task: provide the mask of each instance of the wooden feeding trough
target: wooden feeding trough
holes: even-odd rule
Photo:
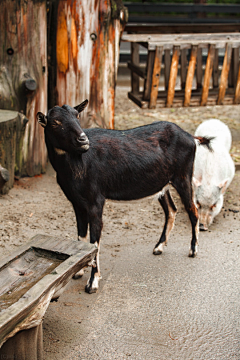
[[[43,317],[51,300],[59,296],[59,290],[65,287],[74,274],[89,264],[95,256],[97,249],[94,245],[80,241],[75,241],[58,237],[53,237],[42,235],[37,235],[26,246],[22,247],[14,254],[0,262],[0,359],[14,359],[37,360],[42,359],[42,352],[43,348],[42,337],[42,325]]]
[[[154,108],[158,105],[159,107],[184,106],[194,106],[236,104],[240,104],[240,70],[239,61],[240,33],[190,34],[151,34],[123,34],[121,41],[131,42],[131,62],[127,65],[131,71],[131,78],[132,90],[128,94],[129,98],[142,108]],[[148,52],[146,68],[140,67],[139,54],[139,47],[140,45],[146,48]],[[164,81],[165,89],[159,90],[159,82],[162,68],[163,68]],[[222,67],[219,66],[219,49],[224,49],[225,53]],[[176,81],[179,69],[180,64],[181,89],[176,89]],[[207,49],[207,56],[206,65],[203,67],[203,49]],[[139,78],[144,78],[144,86],[143,91],[140,91],[139,84]],[[193,82],[196,70],[196,88],[193,87]],[[190,55],[189,63],[187,57],[188,51]]]

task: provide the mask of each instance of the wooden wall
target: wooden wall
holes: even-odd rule
[[[51,98],[49,102],[50,107],[57,103],[60,105],[67,104],[75,106],[87,98],[89,101],[89,106],[83,115],[82,122],[83,127],[96,126],[114,128],[114,97],[119,55],[119,48],[120,36],[124,22],[125,15],[123,6],[121,1],[105,0],[77,0],[73,1],[65,0],[57,0],[50,5],[49,18],[49,34],[50,58],[49,69],[51,81],[49,84],[49,94]]]
[[[36,123],[36,113],[39,111],[47,112],[47,27],[46,4],[45,0],[18,0],[14,1],[10,0],[1,0],[0,9],[0,42],[1,46],[0,57],[0,109],[16,110],[25,114],[29,120],[26,126],[23,143],[19,149],[22,154],[22,162],[19,169],[19,174],[24,175],[32,175],[40,173],[45,170],[47,155],[44,140],[43,129]]]
[[[75,106],[85,99],[89,99],[89,106],[83,115],[82,122],[83,127],[91,126],[114,127],[114,99],[119,53],[120,34],[125,23],[125,17],[124,8],[121,0],[53,0],[48,2],[44,0],[1,0],[0,5],[0,109],[16,110],[25,114],[28,119],[22,142],[19,146],[21,162],[18,166],[18,175],[34,175],[45,171],[47,158],[43,129],[36,123],[36,113],[40,111],[47,114],[47,109],[57,105],[69,104]]]

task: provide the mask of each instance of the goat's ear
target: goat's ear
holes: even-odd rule
[[[42,127],[46,127],[47,123],[47,119],[45,115],[43,113],[39,112],[38,112],[36,116],[37,120],[40,124]]]
[[[87,99],[84,101],[79,105],[73,108],[75,109],[80,113],[81,112],[85,109],[88,104],[88,100]]]

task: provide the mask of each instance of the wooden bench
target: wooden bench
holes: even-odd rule
[[[239,61],[240,33],[235,33],[195,34],[123,34],[121,40],[127,42],[131,42],[131,62],[127,65],[131,71],[131,84],[132,88],[128,95],[137,105],[143,108],[155,108],[157,104],[159,107],[184,106],[197,106],[231,104],[240,104],[240,72]],[[148,52],[146,67],[144,69],[140,67],[139,58],[139,49],[140,45],[146,48]],[[218,58],[219,54],[219,49],[224,49],[225,53],[222,68],[220,69]],[[180,65],[181,89],[175,89],[177,77]],[[159,82],[162,70],[163,71],[164,81],[164,90],[159,90]],[[202,53],[203,48],[207,50],[207,54],[206,66],[203,66]],[[139,90],[139,78],[144,78],[144,85],[143,92]],[[196,84],[195,88],[192,86],[196,69]],[[188,63],[187,59],[188,52],[190,52],[190,59]]]
[[[41,360],[43,357],[42,325],[43,317],[52,299],[59,296],[59,291],[66,286],[74,274],[90,263],[93,259],[98,249],[94,245],[80,241],[42,235],[36,235],[29,244],[20,248],[12,255],[0,261],[0,359],[12,359]]]

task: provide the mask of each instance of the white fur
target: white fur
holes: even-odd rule
[[[194,201],[198,209],[200,222],[206,231],[213,221],[214,217],[221,211],[223,204],[223,197],[235,174],[235,167],[232,159],[229,153],[231,146],[231,134],[229,128],[222,121],[215,119],[211,119],[200,124],[195,133],[195,136],[202,136],[215,137],[211,142],[213,152],[211,152],[203,146],[197,146],[194,167],[193,183],[194,193]]]

